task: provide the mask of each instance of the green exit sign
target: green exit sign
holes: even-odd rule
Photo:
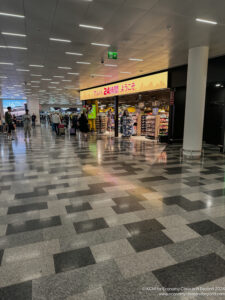
[[[118,57],[118,53],[116,52],[108,51],[108,59],[117,59]]]

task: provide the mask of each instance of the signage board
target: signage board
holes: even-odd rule
[[[162,89],[168,88],[168,72],[164,72],[152,75],[142,77],[117,83],[103,86],[97,88],[93,88],[86,90],[80,91],[80,101],[105,98],[109,97],[126,95],[131,94]]]
[[[93,104],[91,110],[88,111],[88,119],[92,120],[95,119],[96,119],[96,105]]]
[[[118,53],[117,52],[109,51],[108,52],[108,59],[117,59],[118,57]]]

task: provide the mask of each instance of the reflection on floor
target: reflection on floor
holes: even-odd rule
[[[224,185],[225,157],[212,147],[206,147],[204,160],[190,163],[181,161],[178,145],[167,147],[143,141],[116,139],[91,136],[88,141],[82,141],[75,137],[64,136],[56,137],[47,129],[43,127],[33,131],[32,141],[24,143],[22,131],[18,131],[16,141],[10,142],[0,135],[0,299],[14,300],[77,299],[122,299],[154,299],[164,298],[162,293],[169,293],[167,299],[173,299],[171,292],[180,292],[179,288],[212,287],[225,286],[225,189]],[[175,299],[193,299],[186,291],[187,298],[179,296]],[[163,287],[171,290],[163,291]]]

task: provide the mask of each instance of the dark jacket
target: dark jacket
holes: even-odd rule
[[[6,124],[10,125],[11,123],[12,125],[12,119],[13,121],[11,113],[8,112],[8,110],[5,114],[5,120]]]
[[[86,133],[89,131],[88,123],[88,119],[87,118],[83,113],[79,119],[79,128],[81,132]]]

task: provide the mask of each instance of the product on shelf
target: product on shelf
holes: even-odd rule
[[[160,114],[160,123],[159,132],[159,136],[168,136],[169,119],[169,114],[168,112],[164,112]]]
[[[142,115],[141,118],[141,135],[146,135],[146,118],[147,116],[146,115]]]
[[[137,119],[138,119],[137,115],[132,115],[133,126],[133,130],[132,135],[137,135]]]
[[[133,131],[133,121],[131,116],[123,116],[122,119],[122,131],[123,137],[130,137],[132,135]]]
[[[146,137],[149,138],[153,139],[157,139],[159,134],[160,118],[160,116],[159,115],[155,116],[151,115],[148,115],[146,118]]]
[[[107,116],[103,114],[99,114],[96,119],[96,129],[97,133],[101,133],[101,134],[106,132],[107,128]]]

